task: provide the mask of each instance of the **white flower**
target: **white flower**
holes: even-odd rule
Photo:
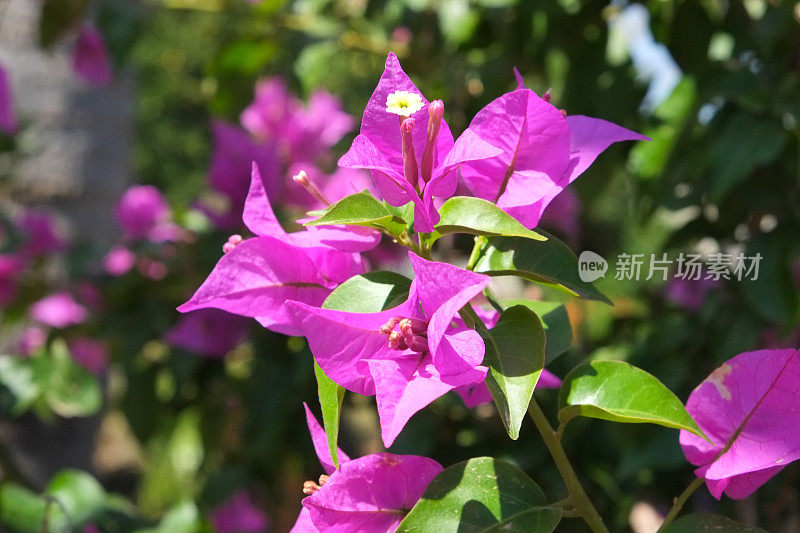
[[[396,91],[387,96],[386,107],[387,112],[406,117],[410,116],[424,107],[424,104],[421,95],[405,91]]]

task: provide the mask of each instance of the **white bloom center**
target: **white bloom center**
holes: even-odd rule
[[[424,104],[421,95],[406,91],[396,91],[387,96],[386,107],[387,112],[406,117],[410,116],[424,107]]]

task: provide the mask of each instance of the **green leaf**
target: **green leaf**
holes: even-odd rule
[[[569,349],[572,343],[573,333],[568,313],[564,305],[556,302],[525,300],[510,300],[501,302],[504,308],[520,305],[526,306],[538,315],[543,325],[546,337],[545,352],[545,366],[549,364],[559,356]]]
[[[33,360],[35,379],[43,391],[45,400],[51,409],[57,414],[64,417],[89,416],[99,411],[102,405],[102,391],[96,378],[84,368],[72,360],[65,343],[58,338],[52,343],[50,353],[41,355]]]
[[[142,529],[138,529],[133,533],[196,533],[204,530],[201,525],[202,523],[199,511],[193,501],[189,500],[185,500],[172,507],[163,517],[157,527]]]
[[[341,408],[345,393],[345,389],[328,378],[318,363],[314,360],[314,369],[318,387],[318,395],[322,413],[323,423],[327,438],[330,453],[335,468],[339,469],[338,450],[338,437]]]
[[[574,369],[565,377],[559,395],[559,421],[564,424],[576,416],[583,416],[624,423],[650,423],[689,431],[701,437],[706,438],[678,398],[654,376],[623,361],[591,361]]]
[[[581,280],[578,273],[578,262],[576,257],[564,243],[544,231],[539,232],[548,239],[542,242],[529,239],[506,237],[490,237],[474,269],[477,272],[493,276],[515,275],[544,285],[553,287],[574,296],[578,296],[584,299],[600,301],[610,304],[612,303],[591,284]]]
[[[368,191],[363,191],[344,198],[332,205],[317,219],[304,225],[309,226],[332,225],[358,225],[385,229],[394,235],[399,235],[406,227],[406,221],[390,212],[385,205],[376,199]]]
[[[489,457],[480,457],[456,464],[444,470],[430,483],[422,497],[398,527],[397,532],[475,533],[484,532],[519,531],[542,533],[553,531],[560,520],[560,511],[547,507],[545,496],[537,484],[514,465]]]
[[[767,533],[763,529],[746,525],[723,516],[717,515],[695,513],[684,516],[672,523],[660,532],[663,533],[704,533],[712,531],[722,533]]]
[[[43,527],[45,514],[48,510],[48,502],[42,497],[15,483],[8,482],[0,485],[0,526],[8,526],[21,533],[40,533]],[[51,508],[47,524],[52,532],[66,531],[66,524],[62,512],[57,514]]]
[[[757,168],[771,163],[780,156],[789,138],[788,132],[781,126],[780,122],[770,118],[754,118],[748,113],[736,113],[728,120],[715,141],[713,153],[708,156],[713,161],[714,169],[712,176],[710,202],[719,203],[727,197],[729,193]]]
[[[486,236],[501,236],[520,237],[542,241],[546,240],[545,236],[526,228],[519,222],[493,203],[483,199],[472,197],[454,197],[447,200],[442,206],[439,211],[441,219],[435,228],[436,233],[434,239],[449,233],[465,233]]]
[[[377,271],[354,276],[337,287],[326,299],[322,307],[326,309],[333,309],[343,311],[365,313],[375,313],[399,305],[407,298],[411,282],[408,278],[396,273],[387,271]]]
[[[77,470],[67,469],[59,472],[51,481],[47,489],[46,493],[58,502],[59,507],[65,512],[73,525],[81,525],[87,523],[101,514],[105,508],[106,494],[104,489],[96,479],[87,473]]]
[[[389,213],[405,221],[407,229],[413,227],[414,217],[414,211],[415,207],[413,202],[409,202],[401,207],[393,206],[384,201],[383,204]]]
[[[545,358],[545,333],[540,320],[536,314],[525,306],[517,305],[504,311],[494,328],[488,331],[482,328],[481,335],[484,340],[486,349],[484,362],[489,368],[486,383],[492,395],[509,436],[513,439],[517,439],[521,425],[542,370]]]
[[[29,408],[35,401],[40,396],[41,390],[34,379],[34,373],[30,359],[26,358],[6,356],[0,356],[0,384],[10,392],[12,399],[11,414],[16,415],[21,414]]]

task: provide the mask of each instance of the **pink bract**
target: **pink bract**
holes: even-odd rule
[[[102,34],[94,27],[90,25],[84,25],[79,31],[73,52],[73,69],[77,75],[90,84],[101,86],[106,86],[112,81],[113,73],[111,62]]]
[[[686,405],[688,411],[711,442],[685,431],[680,432],[680,443],[688,461],[699,467],[694,473],[706,480],[709,491],[719,500],[723,492],[733,499],[745,498],[791,462],[800,459],[800,411],[796,407],[800,401],[800,357],[795,349],[750,351],[737,355],[710,374],[691,394]]]

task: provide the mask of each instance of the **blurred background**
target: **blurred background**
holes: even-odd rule
[[[181,315],[174,309],[189,298],[214,266],[230,233],[245,233],[239,219],[253,159],[271,181],[271,201],[287,226],[314,203],[290,179],[301,167],[323,183],[336,179],[336,160],[347,149],[390,51],[428,98],[444,100],[446,119],[455,134],[463,131],[480,108],[516,86],[514,66],[538,95],[550,90],[553,104],[569,113],[600,117],[649,136],[653,142],[616,144],[549,207],[542,224],[578,252],[590,249],[608,260],[612,269],[596,284],[614,303],[614,307],[508,282],[499,291],[564,302],[573,328],[572,348],[549,369],[560,377],[585,358],[624,359],[658,376],[683,400],[720,363],[742,351],[766,347],[799,347],[800,327],[800,2],[772,0],[656,0],[640,3],[563,0],[1,0],[0,5],[0,384],[0,531],[288,532],[299,512],[302,482],[322,474],[308,436],[302,402],[319,415],[312,359],[304,340],[271,333],[252,320],[210,310]],[[673,430],[580,419],[565,434],[565,446],[612,531],[653,531],[653,520],[694,477]],[[537,434],[526,422],[519,441],[509,441],[492,405],[469,410],[448,394],[414,417],[390,451],[430,456],[446,466],[482,454],[516,462],[556,499],[566,492]],[[757,280],[614,279],[614,263],[620,253],[676,257],[680,254],[761,254]],[[794,463],[748,500],[718,502],[701,490],[688,503],[693,510],[713,510],[774,531],[800,530],[798,470]],[[340,446],[353,457],[381,450],[373,399],[347,395]],[[388,249],[369,258],[376,267],[395,268],[399,257]],[[468,253],[471,241],[446,241],[442,254]],[[536,393],[553,414],[557,393],[545,390]],[[558,531],[583,531],[583,523],[570,519]]]

